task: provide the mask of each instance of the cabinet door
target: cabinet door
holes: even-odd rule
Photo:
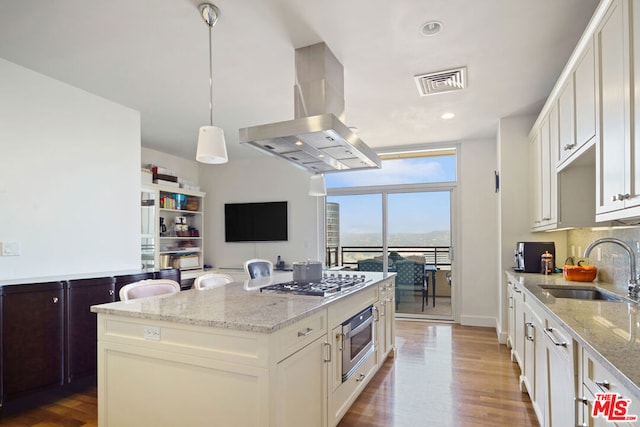
[[[525,326],[524,305],[523,294],[516,284],[514,284],[514,346],[512,351],[513,357],[518,364],[522,372],[524,369],[525,343]]]
[[[624,208],[624,197],[619,197],[625,195],[629,187],[628,176],[628,163],[630,156],[629,76],[628,29],[624,8],[626,3],[620,0],[614,0],[611,5],[595,35],[596,53],[596,75],[598,87],[599,129],[596,152],[596,213],[604,213]]]
[[[554,427],[572,426],[576,424],[575,413],[575,383],[573,359],[573,349],[571,341],[566,333],[560,328],[548,321],[548,324],[544,331],[546,338],[547,357],[549,382],[548,383],[548,398],[546,402],[548,410],[549,426]]]
[[[596,92],[595,83],[595,64],[593,46],[593,42],[587,45],[581,58],[577,64],[574,74],[575,96],[575,113],[576,143],[578,148],[592,139],[595,135],[595,96]]]
[[[167,269],[169,270],[164,270],[158,271],[154,273],[154,278],[157,279],[166,279],[173,280],[179,283],[181,283],[181,271],[178,269]]]
[[[531,306],[533,314],[531,320],[533,324],[534,344],[534,352],[533,395],[530,397],[540,425],[544,427],[548,424],[547,405],[548,383],[549,385],[547,361],[547,346],[545,340],[547,339],[543,332],[544,324],[540,312],[541,308]]]
[[[127,284],[147,279],[154,279],[154,272],[146,272],[144,273],[138,273],[134,274],[120,275],[115,277],[115,293],[116,301],[120,301],[119,294],[121,288]]]
[[[63,356],[64,340],[64,286],[62,282],[51,282],[41,284],[5,286],[1,288],[3,294],[2,329],[3,400],[12,398],[51,386],[64,384],[63,370],[64,364]]]
[[[575,122],[574,91],[574,82],[573,78],[569,78],[560,92],[558,100],[559,130],[559,143],[560,161],[562,162],[569,158],[572,153],[577,147],[575,131]]]
[[[541,178],[542,174],[541,167],[541,140],[540,129],[532,137],[530,149],[531,165],[531,188],[532,192],[531,203],[531,228],[534,230],[542,225],[542,191]]]
[[[514,341],[515,334],[515,329],[514,325],[515,319],[514,310],[515,308],[514,303],[514,297],[513,284],[509,282],[507,286],[507,332],[508,330],[507,345],[512,348],[511,357],[513,362],[513,351],[515,346]]]
[[[386,340],[385,355],[389,355],[387,354],[395,348],[395,293],[394,286],[393,282],[389,282],[387,290],[387,296],[385,300],[385,315],[384,324]]]
[[[552,221],[553,217],[551,202],[551,181],[552,167],[551,169],[550,133],[549,118],[547,117],[542,123],[540,137],[540,169],[541,191],[540,195],[541,199],[541,205],[542,225],[545,225]]]
[[[103,278],[98,278],[75,280],[69,280],[67,285],[68,341],[67,376],[67,381],[71,382],[80,377],[96,374],[97,368],[97,315],[89,310],[91,306],[115,301],[115,280],[112,276]]]
[[[277,380],[277,392],[273,399],[276,409],[275,413],[276,419],[274,425],[285,427],[313,426],[324,427],[327,423],[327,368],[331,352],[325,335],[278,363],[276,376]]]

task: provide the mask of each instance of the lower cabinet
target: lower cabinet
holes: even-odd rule
[[[581,356],[582,368],[580,372],[582,395],[578,400],[581,405],[579,412],[579,426],[615,426],[624,427],[637,426],[639,421],[613,420],[617,414],[619,417],[630,416],[640,417],[640,401],[632,398],[628,389],[586,349],[581,348]],[[598,394],[608,394],[614,393],[618,402],[622,399],[631,399],[625,406],[626,414],[622,414],[613,401],[601,401],[597,407],[597,415],[593,417],[593,410]],[[609,414],[613,419],[608,419]]]
[[[514,340],[512,344],[512,352],[522,344],[522,349],[514,360],[520,362],[521,372],[520,381],[522,391],[528,393],[538,420],[542,427],[574,426],[577,422],[575,401],[578,381],[576,360],[578,352],[577,344],[558,322],[540,306],[535,297],[523,291],[521,294],[514,293],[514,314],[519,311],[515,308],[521,306],[522,318],[518,315],[514,322]],[[522,331],[520,336],[517,331]],[[523,302],[519,303],[520,298]]]
[[[2,295],[2,329],[1,333],[2,345],[2,401],[14,398],[53,386],[61,386],[64,382],[64,323],[65,303],[63,282],[51,282],[38,284],[0,287]]]
[[[377,312],[376,319],[375,339],[378,359],[381,364],[395,347],[395,296],[394,283],[390,280],[379,285],[379,299],[375,306]]]
[[[301,426],[316,427],[326,427],[327,411],[327,394],[328,364],[332,355],[326,334],[310,344],[278,363],[276,370],[278,396],[275,400],[276,425],[284,427],[297,427]]]
[[[115,301],[115,278],[111,277],[71,280],[67,281],[67,302],[68,306],[67,315],[68,334],[67,381],[72,382],[81,377],[95,375],[97,367],[97,315],[90,311],[90,306]]]
[[[128,283],[160,276],[180,281],[180,271],[176,269],[155,272],[150,272],[108,277],[65,280],[41,283],[9,284],[0,287],[0,408],[4,402],[50,388],[72,383],[81,378],[89,378],[95,375],[97,370],[97,316],[89,310],[91,306],[116,301],[119,289]]]
[[[575,394],[575,385],[576,381],[574,359],[574,347],[571,337],[552,319],[548,317],[546,326],[543,332],[546,336],[547,368],[549,381],[547,390],[548,394],[546,401],[547,406],[548,426],[572,426],[576,424]]]

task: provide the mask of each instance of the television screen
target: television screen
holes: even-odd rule
[[[231,203],[225,204],[225,242],[231,242],[283,241],[288,241],[288,210],[286,201],[279,202],[247,203]]]

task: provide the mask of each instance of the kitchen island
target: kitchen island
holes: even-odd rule
[[[629,399],[628,414],[640,416],[640,310],[637,303],[626,298],[626,287],[600,282],[575,282],[564,280],[562,274],[545,275],[507,271],[509,300],[509,316],[513,315],[513,327],[509,337],[513,358],[521,367],[521,382],[530,396],[541,425],[593,425],[592,408],[599,393],[617,393],[620,398]],[[599,290],[605,299],[583,299],[562,297],[556,290],[565,291],[572,289]]]
[[[100,426],[175,425],[203,426],[220,425],[249,426],[335,426],[388,355],[394,351],[394,274],[366,273],[368,281],[328,297],[262,293],[257,290],[248,290],[244,283],[233,283],[213,289],[184,291],[177,294],[93,306],[92,311],[98,313],[98,413]],[[342,381],[342,322],[371,305],[375,310],[373,329],[374,351],[358,365],[356,373]]]

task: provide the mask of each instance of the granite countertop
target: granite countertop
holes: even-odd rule
[[[202,290],[193,289],[173,294],[92,306],[91,312],[144,319],[166,321],[178,323],[263,333],[271,333],[317,312],[330,304],[356,292],[374,285],[396,273],[390,273],[386,276],[381,273],[366,273],[366,277],[371,280],[329,297],[266,293],[262,293],[248,281],[244,283],[235,282],[215,288]],[[291,280],[291,273],[274,276],[279,283]]]
[[[517,281],[523,289],[538,300],[547,312],[553,314],[579,344],[588,350],[601,363],[633,394],[635,399],[640,399],[640,305],[633,302],[617,302],[597,300],[584,300],[561,298],[555,298],[539,285],[552,285],[580,287],[586,286],[597,287],[626,298],[626,288],[602,282],[573,282],[564,280],[562,274],[545,275],[529,273],[515,273],[508,270],[507,274]]]

